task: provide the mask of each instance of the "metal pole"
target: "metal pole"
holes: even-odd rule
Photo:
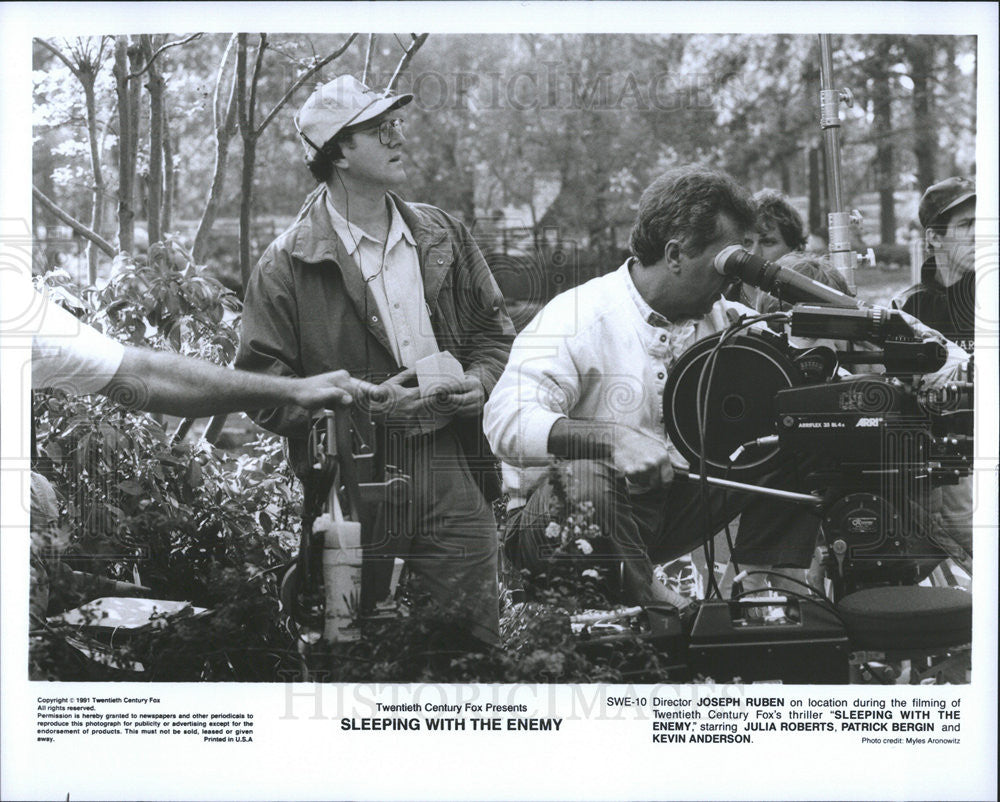
[[[827,156],[827,172],[828,198],[831,212],[843,211],[844,206],[842,194],[842,179],[840,167],[840,121],[839,114],[840,92],[833,86],[833,68],[831,34],[820,34],[821,64],[821,125]]]
[[[843,186],[841,170],[840,115],[841,90],[834,88],[832,46],[830,34],[819,34],[821,56],[820,73],[821,90],[820,95],[821,118],[820,123],[823,135],[829,208],[828,224],[830,264],[843,275],[852,292],[856,291],[854,272],[856,257],[852,250],[850,233],[851,215],[845,208],[843,197]],[[849,93],[843,93],[848,103],[852,103]]]
[[[734,481],[712,477],[706,477],[705,481],[710,485],[727,489],[768,496],[796,503],[813,506],[820,506],[823,502],[819,496],[752,485]],[[683,476],[692,481],[702,481],[702,477],[694,473],[683,474],[675,469],[675,476]]]

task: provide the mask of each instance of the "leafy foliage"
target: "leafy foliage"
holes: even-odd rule
[[[69,538],[62,559],[89,571],[148,586],[156,598],[187,600],[214,611],[206,624],[158,636],[169,649],[156,648],[159,659],[147,659],[156,678],[174,672],[176,678],[265,677],[253,660],[243,670],[218,668],[236,663],[235,652],[260,649],[295,652],[279,624],[276,581],[269,570],[289,560],[298,525],[299,495],[283,461],[278,438],[261,437],[241,454],[227,454],[204,444],[174,443],[162,423],[152,415],[130,411],[106,398],[73,397],[54,391],[36,394],[34,408],[39,470],[50,479],[62,498],[63,530]],[[120,255],[114,276],[104,289],[87,293],[81,303],[84,318],[119,338],[135,344],[173,350],[225,363],[233,357],[236,344],[235,319],[240,306],[234,295],[189,262],[175,243],[167,242],[153,249],[147,262]],[[182,647],[172,641],[190,631],[199,634]],[[70,297],[61,276],[48,274],[65,296]]]
[[[821,143],[818,119],[819,53],[815,35],[497,35],[432,34],[397,86],[417,96],[407,109],[407,197],[436,204],[472,224],[502,209],[539,239],[553,230],[610,266],[623,248],[639,194],[653,176],[671,166],[695,162],[727,170],[753,190],[770,185],[803,199],[809,192],[809,153]],[[921,189],[946,175],[975,173],[975,37],[960,36],[835,35],[835,81],[855,92],[855,106],[844,109],[842,164],[847,204],[863,209],[867,193]],[[225,119],[235,57],[224,60],[228,35],[206,34],[157,58],[166,83],[164,101],[175,172],[173,230],[191,239],[204,209],[215,166],[214,135]],[[93,179],[82,87],[51,49],[36,42],[33,181],[48,197],[83,221],[93,220]],[[305,86],[280,111],[257,141],[251,252],[257,256],[269,241],[261,226],[280,231],[293,216],[311,185],[291,118],[309,89]],[[256,88],[260,112],[273,108],[319,54],[331,52],[344,42],[343,35],[299,35],[269,37],[268,60]],[[111,241],[118,181],[112,168],[119,126],[108,52],[96,67],[95,145],[104,168],[102,235]],[[231,273],[239,251],[232,243],[241,193],[225,192],[217,197],[219,217],[208,252]],[[399,60],[401,39],[379,34],[368,79],[373,86],[385,86]],[[359,36],[346,52],[315,75],[315,82],[364,71],[367,36]],[[142,114],[139,124],[137,223],[147,217],[148,122]],[[98,36],[73,42],[50,41],[73,62],[96,58]],[[887,92],[892,114],[885,118],[874,113],[876,88]],[[230,189],[239,179],[240,159],[230,157],[223,178]],[[879,143],[893,147],[893,169],[877,168]],[[899,224],[916,211],[899,200]],[[826,217],[818,207],[810,217],[818,231]],[[49,213],[39,210],[38,222],[52,224]]]

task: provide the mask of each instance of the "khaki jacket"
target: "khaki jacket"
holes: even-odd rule
[[[394,357],[372,293],[334,231],[326,209],[326,187],[322,187],[310,196],[295,222],[268,247],[252,273],[247,286],[236,367],[251,371],[303,377],[340,368],[359,378],[378,383],[402,370]],[[479,377],[489,395],[504,369],[515,333],[498,286],[467,227],[444,212],[430,205],[407,203],[393,196],[402,216],[414,237],[430,319],[439,348],[450,351],[469,373]],[[264,428],[288,438],[290,463],[298,475],[303,475],[309,414],[297,406],[256,411],[251,417]],[[482,434],[481,417],[457,418],[454,424],[471,463],[493,462]],[[494,497],[497,488],[490,486],[486,495]]]

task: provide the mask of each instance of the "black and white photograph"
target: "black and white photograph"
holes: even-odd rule
[[[320,744],[319,725],[364,753],[353,783],[374,772],[380,743],[474,755],[511,730],[503,749],[577,751],[584,739],[641,740],[680,770],[694,744],[708,744],[753,782],[709,789],[688,777],[683,798],[776,798],[759,764],[767,749],[841,749],[903,776],[929,753],[971,760],[967,778],[880,788],[849,780],[826,790],[797,777],[787,791],[799,798],[989,798],[997,716],[976,709],[996,693],[996,10],[978,6],[913,5],[897,23],[824,2],[813,21],[798,7],[787,26],[766,17],[787,4],[476,4],[491,22],[447,4],[303,4],[283,22],[268,3],[200,20],[195,3],[116,20],[114,3],[80,26],[31,19],[16,2],[19,63],[3,62],[21,94],[3,99],[4,167],[24,179],[2,213],[4,694],[31,697],[2,729],[41,750],[141,750],[156,742],[202,761],[256,762],[279,727]],[[527,787],[516,778],[444,792],[396,778],[334,789],[295,783],[293,797],[663,798],[641,771],[632,783]],[[291,798],[265,785],[247,791],[193,785],[149,795],[153,798]],[[118,799],[126,791],[70,777],[57,796]],[[655,25],[601,26],[586,9],[622,16],[647,11]],[[713,33],[694,10],[747,21]]]

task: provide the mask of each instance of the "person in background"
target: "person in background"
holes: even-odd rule
[[[921,268],[921,281],[904,292],[893,301],[893,306],[912,315],[960,346],[970,354],[974,353],[975,321],[975,235],[976,187],[972,179],[952,177],[935,184],[925,191],[919,204],[918,217],[924,233],[927,256]]]
[[[775,261],[787,253],[805,250],[807,239],[802,218],[785,195],[776,190],[764,188],[754,195],[754,200],[757,210],[757,217],[753,253],[769,261]]]
[[[754,231],[744,244],[745,249],[768,261],[774,262],[786,254],[794,252],[800,253],[805,251],[807,240],[802,219],[785,195],[773,189],[766,188],[757,192],[753,198],[757,214]],[[727,292],[727,297],[758,309],[769,297],[759,289],[740,282]]]
[[[975,244],[976,188],[973,180],[962,177],[951,177],[933,185],[924,192],[918,208],[918,217],[924,232],[927,256],[921,268],[921,281],[893,300],[893,306],[913,316],[958,344],[972,356],[975,350],[975,297],[976,293]],[[931,513],[936,522],[957,546],[964,559],[956,560],[970,571],[973,546],[972,518],[974,506],[972,480],[971,475],[954,484],[934,489],[931,500]],[[964,434],[972,435],[971,415]]]

